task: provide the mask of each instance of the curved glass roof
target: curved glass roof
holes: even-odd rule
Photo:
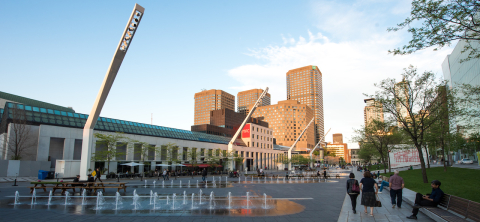
[[[94,129],[98,130],[114,132],[121,132],[129,134],[152,136],[188,140],[224,144],[228,144],[231,138],[222,136],[208,134],[204,133],[159,126],[134,122],[104,117],[99,117]],[[88,114],[82,114],[32,106],[7,102],[5,106],[4,115],[8,114],[7,119],[11,119],[13,115],[11,109],[14,108],[25,110],[27,121],[32,123],[52,125],[79,128],[83,128],[88,118]]]

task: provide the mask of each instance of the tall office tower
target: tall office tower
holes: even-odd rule
[[[235,96],[221,90],[210,89],[212,90],[205,90],[201,92],[195,94],[194,98],[195,102],[194,125],[205,124],[210,124],[210,111],[215,110],[227,108],[226,109],[234,110],[235,102]]]
[[[383,109],[381,106],[380,102],[376,102],[375,99],[371,98],[369,99],[364,99],[364,101],[366,104],[366,106],[364,108],[364,122],[365,126],[367,126],[373,121],[371,120],[375,120],[383,122],[384,120],[384,116]]]
[[[410,121],[411,117],[408,111],[410,104],[411,104],[408,91],[408,87],[407,82],[403,81],[396,84],[395,85],[395,92],[397,93],[396,98],[396,107],[397,111],[402,119],[405,119],[406,121]],[[398,128],[403,126],[401,122],[399,120],[398,124]]]
[[[336,144],[336,143],[341,144],[343,143],[343,135],[340,133],[336,133],[338,134],[333,134],[333,143]]]
[[[287,100],[294,100],[298,101],[302,104],[308,105],[312,109],[314,113],[315,119],[315,142],[318,143],[318,140],[324,136],[324,121],[322,83],[322,74],[317,66],[305,66],[297,69],[289,70],[286,75],[287,81]]]
[[[268,123],[268,127],[273,130],[273,136],[276,140],[276,144],[286,146],[291,146],[314,116],[313,110],[308,105],[302,104],[294,100],[286,100],[284,101],[279,101],[278,104],[267,106],[258,107],[252,116]],[[306,152],[306,148],[312,148],[316,145],[315,142],[314,128],[312,124],[300,139],[295,148],[296,151],[301,151]]]
[[[237,112],[245,115],[249,115],[248,114],[250,110],[249,107],[255,104],[255,103],[263,92],[263,89],[252,89],[250,90],[242,91],[237,94]],[[271,105],[271,97],[269,93],[267,93],[262,100],[260,105],[258,106],[266,106]]]

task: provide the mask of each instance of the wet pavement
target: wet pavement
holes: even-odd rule
[[[126,179],[121,182],[128,182],[127,192],[121,192],[123,202],[118,210],[114,210],[115,196],[115,189],[106,189],[104,196],[107,204],[102,205],[103,209],[96,210],[96,194],[90,194],[87,205],[81,205],[81,194],[77,192],[67,200],[69,204],[65,205],[65,198],[58,190],[53,196],[50,207],[47,205],[48,199],[48,193],[37,189],[38,200],[37,204],[32,206],[30,190],[26,187],[31,185],[26,182],[20,182],[18,187],[14,187],[6,183],[0,184],[0,216],[7,221],[66,221],[102,220],[111,221],[154,220],[159,219],[163,221],[171,220],[180,221],[310,221],[337,221],[345,197],[344,186],[338,186],[345,183],[346,179],[342,174],[340,178],[325,181],[316,179],[296,179],[283,181],[270,178],[261,180],[248,178],[246,183],[244,177],[234,180],[228,179],[228,183],[217,179],[215,188],[210,181],[206,187],[196,187],[196,181],[201,177],[190,177],[174,180],[173,187],[161,188],[161,181],[157,180],[154,189],[152,180],[147,179],[147,187],[144,181]],[[150,191],[157,192],[158,196],[155,209],[150,203]],[[140,205],[133,205],[133,189],[137,192],[140,198]],[[19,205],[13,205],[14,195],[17,189],[21,197]],[[174,207],[172,204],[173,192],[177,195]],[[213,190],[214,194],[213,204],[211,203],[209,197]],[[203,193],[201,204],[198,195],[201,189]],[[250,194],[250,201],[246,201],[246,191]],[[165,181],[165,186],[171,186],[171,181]],[[231,201],[227,200],[230,191],[232,197]],[[166,205],[167,195],[170,202]],[[195,194],[192,202],[191,194]],[[185,205],[183,198],[185,192]],[[333,170],[330,174],[336,174]],[[187,186],[190,179],[190,187]],[[268,195],[266,200],[264,194]]]

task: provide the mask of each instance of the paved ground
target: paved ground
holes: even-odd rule
[[[203,189],[203,193],[208,193],[213,190],[217,196],[226,196],[229,191],[235,196],[244,195],[246,191],[256,194],[261,194],[265,193],[275,198],[312,198],[314,199],[296,200],[292,201],[305,207],[302,212],[294,214],[282,216],[269,216],[257,217],[243,216],[237,217],[212,215],[190,216],[164,215],[166,216],[149,216],[149,214],[130,216],[110,214],[112,215],[80,215],[58,210],[46,209],[42,210],[28,209],[16,209],[11,205],[4,204],[13,200],[12,196],[18,190],[21,195],[30,195],[27,186],[30,185],[26,182],[19,182],[19,186],[13,188],[12,183],[0,183],[0,213],[2,220],[9,221],[81,221],[89,220],[92,221],[130,221],[134,220],[143,221],[147,220],[178,221],[337,221],[344,201],[345,193],[344,185],[347,178],[343,177],[339,179],[332,179],[340,182],[337,183],[274,184],[236,184],[230,188],[211,188]],[[158,193],[181,193],[185,190],[189,193],[194,192],[198,192],[198,188],[171,188],[161,190],[157,188]],[[143,188],[139,187],[135,189],[140,195],[149,193],[151,188]],[[126,179],[124,181],[130,184],[144,184],[138,180],[132,180]],[[182,183],[186,184],[191,177],[182,179]],[[134,189],[128,188],[127,195],[131,195]],[[42,191],[38,190],[38,195],[48,195]],[[106,195],[114,195],[113,191],[107,191]],[[192,180],[196,181],[200,177],[196,177]],[[285,174],[281,170],[280,175]]]
[[[401,209],[396,208],[392,208],[389,192],[388,190],[384,189],[382,193],[378,195],[382,203],[382,208],[374,208],[374,217],[370,216],[364,213],[364,206],[360,205],[361,196],[358,197],[357,202],[357,214],[353,214],[351,203],[351,201],[348,195],[346,195],[344,201],[341,213],[339,217],[338,222],[354,222],[352,221],[359,222],[375,221],[378,222],[391,222],[414,221],[406,218],[406,217],[411,215],[412,210],[411,206],[403,201]],[[417,221],[423,222],[427,222],[434,221],[420,212],[417,216],[418,220]],[[357,171],[354,171],[356,179],[360,181],[363,177],[361,173]],[[368,211],[370,214],[370,210],[368,207]]]

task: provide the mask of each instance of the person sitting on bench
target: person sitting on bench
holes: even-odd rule
[[[381,184],[379,190],[378,194],[379,193],[382,193],[384,185],[385,187],[389,187],[389,182],[386,181],[382,179]],[[392,175],[394,174],[390,174],[390,177],[394,176]]]
[[[80,175],[76,175],[76,178],[72,181],[78,183],[80,182]],[[81,184],[73,184],[73,186],[81,186]]]
[[[430,195],[423,195],[419,193],[416,193],[415,204],[413,207],[412,214],[412,215],[406,218],[410,219],[417,219],[417,215],[419,210],[422,206],[426,206],[437,207],[437,206],[440,202],[444,193],[440,188],[441,182],[437,180],[435,180],[431,182],[432,192]]]

